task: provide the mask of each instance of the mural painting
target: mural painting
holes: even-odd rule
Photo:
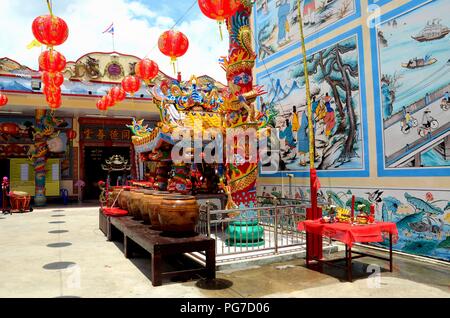
[[[257,22],[255,32],[256,36],[258,60],[263,60],[275,53],[300,41],[298,21],[298,13],[297,0],[257,0],[255,17]],[[305,0],[301,2],[301,8],[304,20],[304,31],[306,37],[310,36],[355,12],[355,4],[354,0]]]
[[[358,41],[355,35],[330,46],[308,57],[308,69],[310,76],[315,135],[315,165],[318,170],[346,170],[363,169],[363,150],[359,77]],[[303,63],[297,61],[262,76],[257,84],[264,86],[268,93],[264,98],[264,102],[277,110],[276,127],[279,128],[281,165],[279,170],[294,171],[309,169],[309,150],[307,104],[306,100]]]
[[[447,13],[450,9],[450,3],[445,0],[437,0],[428,3],[407,13],[382,23],[377,29],[380,71],[380,110],[381,114],[384,145],[384,163],[386,168],[431,167],[450,166],[450,72],[450,17]]]
[[[342,188],[322,188],[319,193],[319,202],[333,204],[339,207],[351,208],[352,195],[356,195],[356,205],[364,204],[369,211],[371,203],[376,205],[376,219],[381,221],[396,222],[399,233],[399,239],[393,248],[402,252],[450,261],[450,191],[429,191],[390,189],[354,189],[350,190]],[[289,197],[290,191],[293,198],[309,200],[309,187],[294,187],[290,190],[288,186],[272,185],[260,185],[259,190],[259,195],[268,197],[273,196],[282,197]],[[382,246],[388,244],[388,241],[378,244]]]
[[[36,121],[34,117],[19,117],[15,118],[7,117],[0,117],[0,159],[21,158],[29,158],[35,150],[36,125]],[[71,160],[72,144],[67,136],[67,132],[72,126],[72,119],[67,117],[64,121],[64,127],[57,127],[57,135],[48,141],[46,145],[50,153],[50,158],[57,158],[61,160],[61,175],[63,179],[70,179],[72,175]]]

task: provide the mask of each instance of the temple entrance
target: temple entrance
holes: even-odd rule
[[[108,147],[104,146],[98,147],[92,147],[86,146],[84,150],[84,170],[85,180],[84,199],[89,200],[94,200],[99,198],[100,190],[97,183],[101,180],[106,181],[108,172],[102,169],[102,164],[104,164],[106,159],[108,159],[114,155],[118,155],[123,157],[130,162],[130,147]],[[111,185],[115,185],[120,177],[124,179],[123,172],[116,172],[112,171],[110,175],[111,181],[110,179]]]

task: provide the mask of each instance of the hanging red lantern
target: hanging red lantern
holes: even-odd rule
[[[62,97],[60,92],[51,92],[48,94],[46,94],[46,100],[49,105],[57,103],[61,103],[61,99]]]
[[[209,18],[215,20],[219,23],[221,38],[223,37],[222,35],[221,24],[236,13],[240,5],[240,0],[216,1],[218,0],[198,0],[198,4],[203,14]]]
[[[137,76],[147,83],[158,75],[159,69],[157,63],[149,59],[143,59],[136,64],[135,68],[135,72]]]
[[[69,140],[73,140],[75,139],[77,135],[76,131],[72,129],[68,129],[66,132],[67,137]]]
[[[54,50],[49,50],[42,52],[40,56],[39,57],[39,65],[40,69],[45,71],[52,72],[59,72],[63,71],[66,65],[66,58],[60,53]]]
[[[7,105],[8,101],[8,97],[6,95],[0,94],[0,107],[2,107],[6,105]]]
[[[43,90],[45,96],[53,95],[61,95],[61,88],[57,86],[47,85],[49,86],[45,86]]]
[[[222,22],[227,19],[234,15],[237,11],[240,5],[240,0],[216,1],[218,0],[198,0],[198,4],[203,14],[209,18]]]
[[[124,91],[131,94],[132,96],[140,89],[141,83],[140,79],[136,76],[128,76],[124,78],[122,82],[122,87]]]
[[[55,86],[59,87],[63,84],[64,80],[64,77],[62,73],[60,72],[51,72],[43,71],[41,79],[45,86]]]
[[[104,100],[102,99],[100,99],[96,104],[97,109],[101,111],[106,111],[108,107],[105,104]]]
[[[49,103],[49,107],[53,110],[58,109],[60,108],[62,104],[62,100],[60,99],[58,100],[57,100],[51,103]]]
[[[189,43],[188,39],[182,32],[173,30],[168,30],[163,33],[159,38],[158,42],[158,46],[160,50],[164,55],[169,56],[174,67],[174,73],[175,71],[175,63],[177,58],[183,56],[187,51],[189,47]]]
[[[102,99],[106,107],[113,107],[115,103],[111,96],[110,95],[106,95],[102,97]]]
[[[113,100],[115,102],[120,102],[124,100],[126,96],[126,92],[123,89],[123,88],[116,86],[111,89],[108,94]]]
[[[32,31],[34,36],[39,42],[48,46],[55,46],[63,44],[67,40],[69,33],[68,27],[65,21],[58,17],[50,15],[44,15],[38,17],[33,21],[32,26]]]

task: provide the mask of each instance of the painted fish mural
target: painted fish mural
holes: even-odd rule
[[[376,217],[378,221],[396,222],[399,234],[399,240],[394,244],[394,249],[402,252],[450,261],[450,191],[410,191],[386,189],[353,189],[330,188],[322,189],[324,201],[340,207],[350,207],[352,195],[356,195],[356,205],[365,204],[367,208],[373,203],[376,208]],[[288,197],[289,189],[285,186],[274,186],[269,187],[280,196]],[[301,192],[309,196],[308,187],[295,187],[290,192],[295,193]],[[388,245],[388,241],[375,244],[385,247]]]

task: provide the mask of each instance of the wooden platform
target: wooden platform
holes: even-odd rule
[[[125,257],[130,258],[133,256],[133,250],[138,246],[142,248],[151,254],[151,278],[153,286],[158,286],[162,285],[162,279],[197,274],[204,276],[209,279],[215,279],[215,270],[216,264],[215,253],[215,240],[202,235],[194,234],[183,237],[177,237],[169,236],[160,231],[152,230],[149,225],[142,224],[142,222],[134,220],[130,217],[106,217],[100,210],[99,221],[99,227],[109,240],[123,240]],[[171,272],[162,272],[162,259],[166,256],[194,252],[202,252],[204,250],[206,254],[206,264],[203,268],[182,270]]]

